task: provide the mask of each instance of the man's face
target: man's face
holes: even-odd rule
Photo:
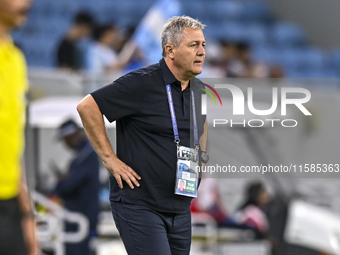
[[[91,26],[87,24],[81,24],[79,25],[80,31],[80,37],[82,38],[86,38],[90,36],[92,32],[92,30],[93,30]]]
[[[29,10],[32,4],[33,0],[0,0],[0,24],[10,29],[14,27],[22,26],[25,21],[26,21]]]
[[[72,149],[76,149],[78,145],[79,141],[79,134],[77,133],[75,133],[64,137],[63,139],[65,143],[68,147]]]
[[[173,49],[174,65],[187,75],[190,78],[194,77],[201,73],[205,57],[205,52],[204,48],[206,43],[202,30],[185,27],[183,30],[182,39],[181,43],[178,47]]]
[[[184,187],[184,181],[180,181],[180,188],[183,189]]]
[[[117,34],[115,29],[114,28],[107,30],[103,35],[101,41],[107,45],[110,46],[114,46],[115,42],[117,38]]]

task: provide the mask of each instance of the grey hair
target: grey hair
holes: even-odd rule
[[[162,55],[164,58],[166,55],[165,51],[165,47],[168,43],[169,44],[173,45],[176,49],[178,47],[182,39],[183,32],[183,28],[186,27],[195,29],[202,30],[204,29],[206,25],[202,24],[199,20],[191,18],[192,17],[186,16],[175,16],[171,18],[170,18],[166,24],[164,25],[163,30],[161,37]]]

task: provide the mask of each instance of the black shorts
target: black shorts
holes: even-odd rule
[[[23,236],[21,218],[22,220],[22,215],[17,198],[7,200],[0,200],[0,254],[7,255],[27,255],[26,247]]]

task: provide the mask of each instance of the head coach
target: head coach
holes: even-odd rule
[[[201,152],[205,153],[207,130],[206,118],[201,113],[201,83],[194,77],[201,73],[205,57],[205,39],[202,31],[205,26],[197,20],[186,16],[171,18],[164,26],[162,34],[162,58],[158,63],[124,75],[112,83],[88,95],[79,103],[77,108],[90,141],[106,167],[110,172],[110,199],[113,216],[127,251],[129,255],[189,255],[191,240],[191,227],[190,206],[191,200],[197,193],[198,180],[190,174],[183,175],[191,167],[183,167],[189,159],[201,165]],[[114,152],[107,137],[103,119],[103,114],[111,122],[116,120],[117,144],[117,156]],[[179,180],[187,178],[187,191],[178,191]],[[177,156],[185,155],[184,159]]]

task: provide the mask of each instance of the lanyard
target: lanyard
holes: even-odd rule
[[[171,117],[174,135],[175,141],[176,142],[178,146],[180,141],[177,123],[174,106],[172,94],[171,90],[171,86],[169,83],[166,87],[167,95],[169,106]],[[194,144],[197,150],[198,146],[199,148],[198,133],[197,120],[195,104],[194,92],[192,89],[191,92],[192,103],[193,115],[194,135]]]

